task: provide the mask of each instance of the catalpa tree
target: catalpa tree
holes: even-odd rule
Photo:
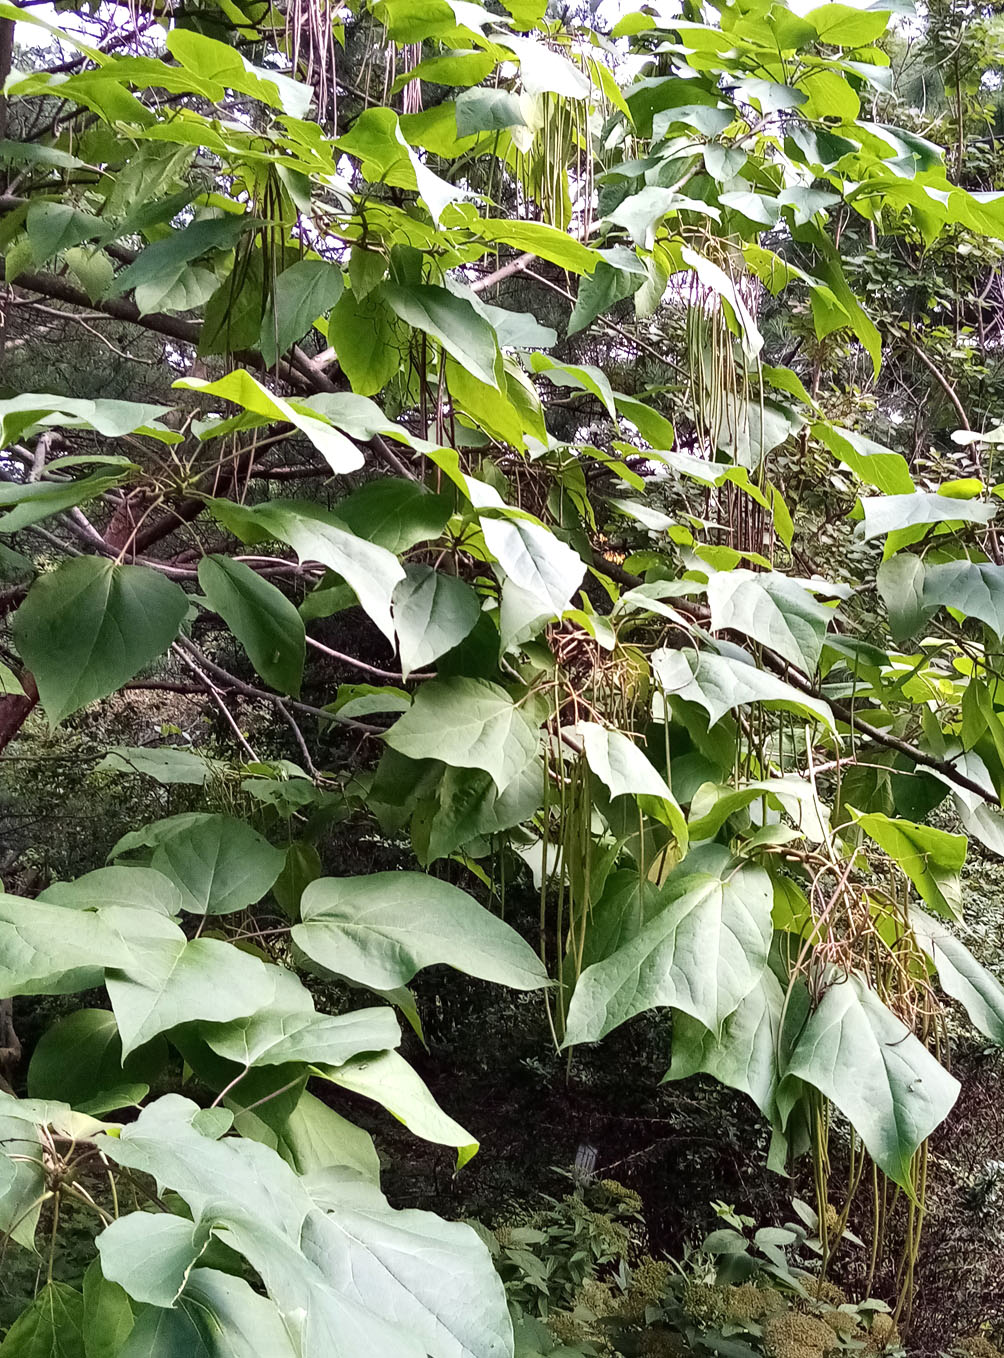
[[[651,1008],[673,1010],[671,1080],[702,1071],[751,1096],[772,1128],[772,1165],[811,1151],[824,1203],[831,1122],[848,1126],[852,1180],[836,1224],[820,1212],[824,1258],[840,1243],[856,1191],[906,1193],[910,1260],[918,1239],[928,1140],[959,1088],[946,1068],[941,995],[960,1001],[987,1039],[1004,1037],[1004,992],[957,936],[967,836],[1000,853],[1004,749],[999,649],[1004,617],[992,452],[1004,435],[961,430],[978,474],[918,485],[909,460],[865,435],[826,381],[838,350],[876,378],[883,336],[847,277],[845,239],[895,240],[916,258],[945,238],[990,243],[1004,234],[1004,199],[954,184],[938,147],[892,119],[891,13],[829,2],[800,15],[772,0],[624,12],[610,31],[546,13],[540,0],[384,0],[342,8],[208,0],[189,9],[63,11],[60,30],[29,5],[0,0],[5,328],[0,430],[5,586],[0,748],[34,722],[56,727],[135,685],[194,693],[219,720],[220,748],[111,746],[102,768],[203,790],[203,807],[131,829],[96,871],[0,902],[0,997],[71,995],[103,987],[109,1003],[70,1011],[46,1032],[0,1105],[0,1231],[27,1251],[69,1200],[95,1216],[97,1253],[80,1286],[49,1280],[0,1345],[7,1355],[504,1358],[513,1343],[502,1287],[474,1230],[386,1203],[373,1141],[324,1100],[333,1087],[364,1095],[465,1162],[477,1148],[399,1053],[401,1021],[421,1028],[410,981],[439,963],[515,990],[540,991],[557,1045],[574,1050]],[[409,867],[354,876],[324,876],[324,836],[344,820],[406,848]],[[495,908],[504,880],[525,860],[535,863],[542,925],[532,947]],[[807,468],[820,466],[853,549],[835,572],[807,506]],[[370,992],[363,1007],[332,1015],[317,1007],[318,976]],[[54,332],[70,357],[58,394],[34,389]],[[184,1060],[208,1098],[149,1092]],[[283,732],[295,759],[261,756],[262,730]],[[956,830],[924,823],[946,799]],[[244,818],[216,792],[238,782]]]

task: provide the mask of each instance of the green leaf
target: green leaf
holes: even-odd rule
[[[629,737],[619,731],[605,728],[594,722],[580,722],[574,730],[581,736],[586,759],[591,769],[608,788],[612,796],[631,795],[643,795],[672,800],[672,795],[664,779],[651,763],[644,751]]]
[[[341,297],[344,287],[343,276],[337,265],[328,261],[307,259],[299,261],[283,271],[275,281],[269,306],[262,324],[261,337],[261,352],[267,364],[272,367],[281,355],[306,334],[316,319],[328,313]]]
[[[127,1295],[118,1285],[108,1281],[102,1276],[99,1259],[94,1259],[84,1274],[83,1287],[84,1308],[83,1325],[86,1358],[120,1358],[120,1353],[133,1327],[134,1319]]]
[[[26,223],[34,264],[43,265],[54,256],[64,250],[101,235],[104,227],[101,219],[64,203],[34,198],[29,206]]]
[[[732,814],[760,800],[766,800],[771,807],[777,806],[786,813],[805,837],[815,844],[824,841],[829,833],[829,815],[812,784],[798,777],[788,777],[756,781],[741,786],[721,785],[711,782],[701,784],[692,797],[688,825],[690,837],[695,841],[714,837]]]
[[[93,248],[73,247],[64,251],[64,259],[69,270],[80,284],[91,301],[96,302],[108,293],[114,278],[114,267],[110,258],[104,250]]]
[[[483,88],[473,88],[462,91],[455,100],[455,112],[457,135],[461,138],[485,131],[504,130],[514,126],[525,126],[525,120],[518,97],[503,89]]]
[[[895,820],[881,813],[862,814],[851,810],[854,821],[875,843],[897,863],[916,888],[924,901],[941,916],[961,920],[962,904],[961,871],[965,861],[967,846],[966,837],[899,818]]]
[[[886,545],[886,555],[890,555],[903,544],[919,540],[928,526],[939,523],[973,523],[982,525],[988,523],[996,514],[998,506],[973,500],[962,500],[936,493],[919,492],[878,497],[862,496],[861,503],[864,514],[864,537],[866,541],[880,536],[895,535]]]
[[[478,1152],[479,1144],[470,1134],[443,1111],[422,1079],[396,1051],[385,1051],[377,1054],[358,1057],[337,1067],[326,1068],[321,1073],[332,1083],[380,1104],[415,1135],[433,1143],[457,1148],[459,1169]]]
[[[96,474],[73,481],[59,482],[42,481],[19,484],[0,484],[0,508],[11,506],[0,519],[0,533],[11,533],[93,499],[120,483],[123,478],[119,475]]]
[[[41,1136],[34,1121],[19,1115],[19,1101],[0,1090],[0,1237],[9,1238],[26,1250],[34,1250],[36,1230],[46,1189],[46,1183]]]
[[[168,35],[167,48],[183,68],[209,80],[250,96],[296,119],[306,118],[314,95],[309,85],[269,69],[254,66],[228,44],[186,28],[175,28]]]
[[[39,1293],[31,1304],[16,1320],[0,1346],[1,1358],[87,1358],[84,1339],[84,1301],[81,1293],[63,1282],[49,1282]]]
[[[36,580],[14,618],[14,639],[22,659],[35,676],[42,705],[53,726],[78,709],[117,690],[171,645],[189,606],[184,590],[151,568],[119,564],[96,557],[79,557],[64,562]]]
[[[885,1007],[874,992],[858,976],[853,974],[830,985],[801,1033],[787,1068],[786,1079],[796,1076],[823,1093],[853,1125],[878,1167],[911,1196],[910,1163],[920,1145],[948,1115],[958,1095],[959,1085],[900,1020]]]
[[[727,713],[742,705],[759,702],[792,710],[812,719],[818,719],[833,730],[833,718],[827,703],[801,692],[778,678],[737,657],[718,655],[703,651],[660,649],[652,654],[652,663],[657,681],[665,694],[698,704],[708,713],[710,725],[715,725]]]
[[[275,1306],[257,1293],[242,1279],[208,1268],[196,1268],[191,1272],[183,1293],[174,1309],[143,1305],[139,1307],[136,1325],[128,1342],[117,1358],[264,1358],[297,1358],[297,1352]]]
[[[285,863],[272,888],[273,896],[288,919],[295,922],[299,917],[299,902],[305,887],[323,873],[320,856],[315,846],[300,839],[290,844],[286,851]]]
[[[673,1081],[704,1073],[749,1096],[766,1116],[771,1117],[774,1111],[774,1097],[778,1076],[776,1056],[786,993],[769,966],[734,1012],[724,1020],[720,1037],[683,1011],[674,1016],[672,1034],[672,1065],[663,1080]]]
[[[239,369],[214,382],[193,378],[182,378],[174,386],[224,398],[266,421],[286,422],[300,430],[323,456],[334,473],[341,474],[357,470],[364,464],[364,456],[356,444],[307,406],[271,393],[245,370]]]
[[[934,607],[924,602],[926,569],[921,558],[910,554],[901,553],[882,562],[876,574],[876,588],[887,610],[891,633],[898,644],[915,635],[925,623]]]
[[[19,897],[0,895],[0,994],[10,997],[26,994],[63,994],[90,988],[100,983],[102,970],[107,966],[127,966],[131,960],[131,953],[126,943],[100,916],[88,911],[69,910],[41,901],[27,901]],[[147,912],[130,912],[147,918]],[[149,918],[157,922],[159,917],[150,914]]]
[[[199,583],[212,609],[220,615],[245,649],[257,672],[267,684],[282,693],[298,694],[301,686],[306,645],[304,624],[295,606],[272,584],[245,564],[220,555],[202,557],[198,571]]]
[[[974,618],[984,623],[998,636],[1004,635],[1004,567],[988,563],[960,560],[922,567],[922,601],[926,608],[948,607],[968,618]],[[909,559],[897,556],[894,560]]]
[[[533,762],[500,794],[491,776],[481,771],[447,767],[442,774],[424,853],[419,852],[419,859],[425,867],[474,840],[493,835],[529,820],[539,808],[543,799],[542,769]]]
[[[380,289],[380,296],[402,322],[438,341],[451,356],[464,365],[479,382],[498,388],[495,372],[498,347],[494,331],[469,302],[444,288],[427,284],[407,286],[385,282]]]
[[[141,312],[157,310],[162,300],[176,284],[192,261],[213,250],[229,250],[235,245],[240,236],[254,225],[255,217],[242,213],[198,220],[146,246],[133,262],[117,275],[112,294],[119,295],[131,289],[140,289],[143,297],[136,300]]]
[[[471,975],[522,990],[536,989],[548,984],[547,974],[536,954],[513,929],[462,890],[428,875],[414,872],[381,872],[357,877],[321,878],[307,886],[301,902],[301,923],[293,928],[293,942],[317,963],[353,981],[378,990],[390,990],[407,984],[421,968],[442,963]]]
[[[179,1024],[199,1021],[224,1022],[249,1015],[270,1004],[275,989],[266,966],[253,956],[219,940],[200,938],[189,942],[175,925],[162,930],[158,919],[158,931],[150,935],[140,963],[107,974],[106,984],[126,1055]],[[143,916],[153,923],[157,916]]]
[[[96,1240],[104,1276],[119,1285],[137,1302],[168,1308],[173,1305],[182,1292],[192,1269],[209,1244],[210,1232],[207,1228],[171,1214],[135,1211],[112,1222]]]
[[[376,395],[396,374],[400,366],[405,345],[394,313],[382,296],[382,287],[368,290],[364,297],[346,291],[333,309],[328,320],[328,340],[336,352],[340,366],[355,393],[367,396]]]
[[[282,1125],[276,1147],[282,1158],[302,1176],[337,1166],[355,1170],[371,1183],[379,1184],[380,1160],[371,1136],[367,1132],[350,1122],[309,1092],[304,1091],[293,1111]]]
[[[275,995],[268,1008],[251,1016],[228,1023],[202,1027],[202,1036],[216,1055],[242,1066],[271,1066],[297,1062],[339,1065],[365,1052],[374,1052],[396,1047],[400,1042],[400,1029],[392,1008],[370,1008],[334,1016],[317,1014],[310,993],[292,973],[273,966],[269,972],[275,986]]]
[[[177,746],[143,747],[118,746],[112,748],[95,767],[95,771],[149,776],[162,785],[181,785],[203,786],[215,771],[222,771],[222,763],[204,757],[192,750]]]
[[[405,576],[404,569],[391,552],[346,530],[339,521],[318,508],[306,503],[273,501],[260,506],[254,512],[255,520],[270,535],[292,546],[300,561],[317,561],[343,577],[356,593],[361,606],[384,635],[392,642],[395,634],[391,611],[392,596],[398,584]]]
[[[77,910],[92,910],[110,906],[149,909],[168,917],[177,915],[182,908],[182,896],[176,885],[162,873],[146,867],[112,866],[94,870],[72,881],[52,883],[39,894],[38,900]]]
[[[692,870],[693,854],[670,876],[663,891],[663,906],[630,942],[602,961],[587,968],[579,978],[569,1008],[565,1045],[597,1041],[632,1016],[663,1005],[683,1010],[716,1033],[759,980],[766,966],[772,933],[771,922],[772,889],[768,876],[760,867],[731,860],[727,852],[713,845],[713,852],[703,851],[698,859],[714,870]]]
[[[272,886],[284,866],[285,852],[273,846],[243,821],[225,815],[202,814],[163,836],[154,849],[151,866],[174,882],[181,891],[183,909],[192,913],[216,915],[227,914],[257,903]]]
[[[615,267],[604,260],[598,265],[593,273],[584,277],[579,286],[576,301],[568,325],[567,333],[569,337],[588,327],[598,317],[608,311],[619,302],[633,295],[641,288],[645,281],[645,275]]]
[[[821,42],[831,45],[858,48],[871,44],[885,32],[890,18],[889,11],[870,9],[866,10],[829,0],[829,2],[810,11],[803,16],[806,22],[814,26]]]
[[[42,393],[24,393],[0,402],[0,442],[6,444],[16,441],[35,426],[45,427],[90,428],[107,438],[118,438],[130,433],[141,433],[167,443],[179,442],[181,437],[158,419],[167,412],[168,406],[117,400],[87,400]],[[92,457],[86,460],[103,461],[101,457]],[[24,487],[8,486],[9,491]]]
[[[391,727],[386,736],[387,745],[412,759],[435,759],[453,767],[482,770],[491,776],[502,793],[537,755],[539,739],[537,725],[499,685],[480,679],[450,678],[427,682],[418,689],[412,707]]]
[[[121,1042],[114,1016],[106,1010],[82,1009],[61,1018],[45,1032],[35,1047],[27,1073],[28,1093],[32,1099],[63,1099],[80,1112],[98,1115],[131,1105],[138,1105],[149,1092],[151,1082],[160,1072],[168,1057],[165,1044],[155,1042],[123,1062]]]
[[[910,921],[916,941],[933,963],[937,970],[941,986],[947,995],[963,1005],[975,1027],[992,1042],[1004,1047],[1004,985],[980,964],[965,945],[948,927],[925,912],[910,910]]]
[[[204,1216],[253,1267],[299,1351],[352,1358],[360,1352],[385,1352],[399,1358],[496,1358],[507,1352],[510,1330],[502,1289],[487,1252],[472,1229],[415,1212],[394,1213],[374,1187],[330,1171],[319,1180],[302,1180],[268,1147],[240,1138],[214,1139],[222,1128],[199,1130],[205,1119],[195,1103],[171,1094],[145,1109],[118,1137],[98,1136],[100,1149],[115,1162],[153,1176],[161,1186],[178,1191],[197,1219]],[[234,1346],[238,1358],[287,1358],[288,1349],[273,1346],[264,1312],[246,1347]],[[205,1285],[201,1270],[193,1271],[185,1294]],[[332,1077],[349,1087],[349,1065],[331,1070]],[[370,1063],[385,1062],[383,1084],[391,1084],[389,1052]],[[191,1346],[164,1350],[188,1358],[201,1351]],[[133,1336],[132,1358],[145,1358],[152,1348],[140,1348]]]
[[[486,546],[506,574],[501,613],[501,629],[504,643],[517,635],[525,624],[559,617],[569,605],[585,574],[585,565],[577,553],[541,524],[520,516],[506,517],[504,509],[497,513],[482,513],[481,526]]]
[[[546,223],[521,220],[480,219],[471,223],[471,228],[486,241],[505,244],[577,274],[588,274],[596,268],[602,257],[597,251],[583,244],[574,237]]]
[[[399,642],[402,671],[404,677],[430,663],[458,645],[472,631],[481,614],[480,602],[471,587],[457,577],[421,564],[405,565],[406,578],[396,586],[393,598],[394,620]]]
[[[709,576],[707,591],[708,602],[711,609],[711,631],[737,631],[766,646],[811,675],[816,670],[823,641],[833,610],[818,602],[802,584],[778,572],[756,572],[735,568],[732,572],[716,572]]]
[[[438,539],[452,512],[452,504],[448,496],[434,494],[419,482],[389,477],[368,482],[337,504],[337,518],[353,533],[398,555],[407,551],[418,543]]]

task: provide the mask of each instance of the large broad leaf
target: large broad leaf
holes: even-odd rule
[[[399,642],[403,677],[435,660],[459,644],[473,629],[482,613],[478,595],[463,580],[426,565],[412,564],[405,567],[406,577],[395,589],[393,600],[394,619]]]
[[[271,1148],[242,1139],[216,1139],[227,1122],[208,1124],[196,1104],[172,1094],[150,1106],[117,1137],[98,1137],[101,1149],[115,1162],[153,1176],[160,1185],[180,1193],[196,1219],[226,1233],[227,1243],[244,1255],[261,1280],[298,1353],[322,1353],[331,1358],[358,1358],[359,1353],[387,1353],[402,1358],[501,1358],[510,1351],[511,1333],[502,1290],[485,1247],[469,1227],[437,1221],[423,1213],[394,1213],[376,1190],[353,1176],[342,1183],[333,1170],[319,1180],[313,1192]],[[269,1331],[263,1327],[254,1349],[234,1348],[240,1358],[286,1350],[267,1348]],[[198,1280],[198,1269],[189,1277],[188,1292]],[[133,1348],[134,1358],[151,1351]]]
[[[415,1135],[430,1142],[457,1148],[458,1169],[477,1153],[479,1144],[470,1133],[443,1111],[418,1073],[394,1050],[357,1057],[337,1067],[324,1067],[319,1072],[336,1085],[372,1100],[386,1109]]]
[[[78,399],[46,393],[22,393],[8,399],[0,400],[0,444],[5,446],[18,441],[35,426],[92,429],[106,438],[120,438],[129,433],[140,433],[167,443],[180,442],[180,435],[159,421],[170,407],[130,401]],[[129,459],[108,457],[129,467]],[[26,483],[38,485],[47,483]]]
[[[834,612],[815,599],[811,592],[799,583],[778,572],[759,573],[742,569],[729,572],[716,572],[708,579],[707,596],[711,611],[711,626],[714,631],[737,631],[775,651],[789,661],[811,674],[816,668],[824,636]]]
[[[270,971],[275,987],[274,997],[266,1010],[224,1025],[203,1026],[202,1035],[212,1050],[225,1059],[244,1066],[275,1065],[297,1062],[338,1065],[362,1053],[382,1051],[400,1045],[400,1029],[393,1010],[389,1007],[371,1008],[334,1016],[317,1014],[310,993],[293,974],[273,966]]]
[[[183,907],[180,889],[162,873],[150,868],[127,866],[112,866],[94,870],[70,882],[54,882],[40,893],[37,899],[71,909],[92,910],[108,906],[120,906],[133,909],[149,909],[168,917],[177,915]]]
[[[113,746],[95,768],[95,772],[109,772],[150,776],[162,784],[185,784],[202,787],[214,771],[222,773],[227,767],[223,762],[204,757],[194,751],[181,747],[168,745],[158,747],[136,746]]]
[[[189,1273],[185,1287],[173,1310],[151,1305],[139,1305],[135,1328],[117,1358],[265,1358],[299,1358],[277,1308],[242,1279],[208,1268],[195,1268]]]
[[[766,965],[772,932],[771,921],[772,890],[769,878],[761,868],[731,860],[727,852],[716,847],[696,857],[706,870],[692,870],[693,856],[672,874],[664,889],[665,905],[628,944],[581,974],[570,1003],[565,1045],[598,1040],[630,1017],[656,1007],[671,1006],[684,1011],[716,1033],[760,979]]]
[[[336,264],[319,259],[299,261],[283,271],[275,281],[269,306],[262,324],[261,339],[261,353],[270,367],[295,343],[303,337],[317,318],[327,313],[340,299],[344,286],[342,273]]]
[[[28,1092],[32,1099],[64,1099],[78,1111],[98,1115],[139,1103],[149,1093],[150,1083],[160,1072],[167,1059],[166,1045],[161,1041],[152,1043],[123,1062],[121,1041],[114,1015],[106,1010],[82,1009],[65,1016],[48,1029],[36,1045],[27,1072]]]
[[[122,480],[121,475],[95,474],[77,480],[65,481],[42,481],[0,484],[0,508],[7,509],[0,519],[0,533],[12,533],[73,507],[78,506],[114,487]]]
[[[708,1074],[727,1086],[747,1094],[768,1118],[774,1112],[774,1094],[777,1082],[777,1046],[786,993],[769,966],[763,972],[758,982],[724,1023],[719,1036],[684,1012],[674,1015],[672,1038],[672,1064],[664,1080],[673,1081],[699,1073]]]
[[[886,495],[911,495],[915,488],[908,464],[903,456],[851,430],[821,422],[812,426],[812,433],[818,438],[863,482],[874,486]]]
[[[332,311],[328,323],[328,340],[336,350],[340,367],[349,381],[353,392],[365,396],[375,396],[398,371],[401,364],[407,333],[398,323],[395,314],[382,296],[380,289],[374,289],[364,296],[346,291]]]
[[[445,768],[436,795],[436,805],[428,831],[428,840],[423,853],[420,845],[415,843],[420,861],[426,866],[474,840],[500,833],[530,819],[543,803],[543,771],[539,764],[531,764],[500,794],[490,775],[480,770]]]
[[[14,618],[14,637],[20,655],[35,677],[43,707],[54,725],[76,710],[117,690],[170,646],[188,609],[188,598],[178,586],[151,568],[118,564],[102,558],[85,556],[68,560],[36,580]]]
[[[691,799],[688,828],[691,839],[701,840],[713,837],[733,814],[760,801],[765,802],[772,811],[775,806],[786,813],[800,832],[814,844],[823,841],[829,834],[829,810],[820,800],[818,792],[811,783],[793,776],[757,781],[739,786],[708,783],[701,784]],[[769,810],[767,815],[756,818],[768,825],[771,819]]]
[[[673,800],[669,787],[640,746],[622,732],[606,728],[594,722],[581,722],[576,728],[576,732],[581,738],[586,759],[593,772],[606,785],[612,796],[631,795],[644,795]]]
[[[967,618],[974,618],[984,623],[998,636],[1004,636],[1004,566],[964,560],[926,566],[923,571],[922,599],[924,605],[932,609],[943,606],[957,611]]]
[[[160,1307],[171,1307],[183,1291],[190,1272],[209,1244],[211,1231],[204,1226],[170,1214],[137,1211],[116,1219],[98,1238],[97,1244],[104,1276],[120,1285],[136,1301]]]
[[[862,814],[852,811],[855,823],[897,863],[916,888],[924,901],[939,914],[958,920],[962,914],[962,895],[960,874],[965,861],[967,846],[966,837],[902,819],[893,819],[880,812]]]
[[[41,1136],[33,1120],[23,1116],[20,1101],[0,1091],[0,1238],[10,1238],[25,1249],[32,1250],[45,1192],[45,1174]]]
[[[244,647],[256,670],[266,682],[282,693],[299,694],[305,656],[305,631],[303,621],[295,606],[276,587],[245,564],[220,555],[209,555],[200,560],[198,574],[199,582],[212,609],[219,614]]]
[[[346,530],[339,522],[316,507],[298,503],[271,502],[255,510],[256,520],[268,533],[292,546],[301,561],[317,561],[344,578],[355,592],[361,606],[389,640],[394,638],[391,602],[394,591],[406,573],[393,553]]]
[[[118,295],[132,289],[138,290],[137,303],[141,312],[156,310],[192,261],[213,250],[232,248],[241,235],[252,225],[254,218],[240,214],[224,214],[218,217],[196,220],[179,230],[174,230],[145,247],[131,264],[118,274],[113,292]]]
[[[380,287],[380,297],[406,325],[425,333],[430,339],[439,342],[450,355],[468,368],[477,380],[493,387],[497,387],[495,372],[498,347],[494,331],[469,302],[444,288],[428,284],[403,285],[386,283]]]
[[[283,398],[269,391],[245,370],[239,369],[214,382],[193,378],[179,379],[175,386],[226,399],[259,418],[260,422],[273,421],[289,423],[302,432],[322,455],[333,472],[341,474],[359,469],[364,464],[364,456],[356,444],[309,408],[294,401]]]
[[[857,975],[852,975],[830,986],[805,1026],[793,1052],[786,1072],[821,1091],[850,1120],[876,1164],[890,1178],[910,1193],[910,1161],[922,1143],[949,1113],[959,1093],[959,1084]]]
[[[103,1277],[99,1261],[96,1257],[85,1271],[83,1283],[84,1310],[83,1323],[86,1358],[120,1358],[125,1343],[134,1325],[134,1318],[128,1297],[123,1290]]]
[[[345,1118],[305,1089],[293,1110],[283,1123],[276,1137],[276,1149],[285,1161],[301,1175],[339,1166],[355,1170],[371,1183],[379,1184],[380,1160],[371,1135]],[[246,1118],[255,1114],[244,1114],[237,1120],[242,1126]]]
[[[834,725],[832,714],[826,702],[804,694],[782,680],[736,657],[689,650],[676,651],[665,648],[653,652],[652,663],[657,682],[665,695],[696,703],[708,713],[710,725],[714,725],[728,712],[742,705],[758,702],[789,709],[809,718],[820,720],[832,729]]]
[[[364,876],[317,879],[305,889],[301,902],[301,923],[293,928],[293,940],[311,959],[355,982],[383,991],[407,984],[421,967],[443,963],[475,976],[526,991],[549,984],[546,971],[531,947],[509,926],[460,889],[425,874],[413,872],[382,872]]]
[[[434,494],[420,483],[402,478],[381,478],[367,483],[337,504],[338,519],[354,534],[396,554],[403,553],[418,543],[438,538],[452,513],[452,502],[449,496]]]
[[[226,914],[258,902],[275,882],[285,863],[285,852],[273,846],[243,821],[225,815],[197,814],[194,818],[165,832],[158,839],[150,865],[175,883],[181,892],[183,909],[200,914]]]
[[[49,1282],[42,1289],[31,1304],[17,1319],[7,1334],[0,1348],[3,1358],[86,1358],[84,1330],[84,1299],[79,1291],[62,1282]]]
[[[975,1027],[986,1037],[1004,1047],[1004,985],[980,964],[961,940],[950,929],[927,913],[911,910],[910,921],[917,942],[936,967],[942,989],[965,1008]]]
[[[585,566],[578,554],[542,525],[521,517],[506,517],[482,514],[481,525],[486,545],[505,573],[507,585],[515,586],[522,598],[514,614],[511,598],[503,592],[502,629],[504,637],[513,637],[526,622],[560,617],[569,604],[584,576]]]
[[[939,523],[972,523],[982,525],[988,523],[997,512],[997,506],[974,500],[964,500],[929,492],[915,492],[881,497],[862,496],[861,503],[864,514],[864,536],[866,540],[906,530],[913,530],[905,535],[905,541],[916,541],[928,526]],[[893,544],[887,545],[887,553]]]
[[[642,808],[670,827],[678,842],[681,853],[685,853],[688,840],[686,820],[667,783],[638,744],[623,733],[592,722],[582,722],[575,728],[581,737],[586,760],[591,770],[604,784],[613,798],[628,796],[640,798]]]
[[[503,688],[489,681],[463,678],[430,681],[419,688],[411,707],[386,734],[387,743],[398,752],[416,760],[435,759],[453,767],[482,770],[491,775],[500,792],[505,790],[537,755],[539,739],[537,725]]]
[[[188,942],[179,928],[148,914],[144,918],[158,926],[156,933],[151,929],[141,958],[124,969],[108,972],[106,983],[126,1056],[155,1037],[183,1023],[198,1021],[225,1022],[254,1013],[270,1004],[274,994],[274,983],[264,963],[226,942],[202,938]]]
[[[98,914],[0,894],[0,995],[11,997],[27,994],[65,994],[99,985],[103,968],[129,965],[133,955],[127,943]],[[157,923],[159,916],[150,916]]]
[[[888,614],[891,633],[896,642],[900,643],[916,634],[926,623],[934,608],[924,598],[926,569],[920,557],[906,553],[900,553],[883,561],[876,574],[876,587]]]

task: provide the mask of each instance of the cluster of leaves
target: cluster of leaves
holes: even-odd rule
[[[966,833],[1002,853],[1004,567],[998,562],[993,455],[1004,434],[958,431],[957,444],[978,449],[979,475],[919,485],[905,456],[828,417],[815,375],[769,355],[758,312],[774,294],[802,302],[817,346],[836,334],[878,374],[882,339],[836,247],[844,217],[930,245],[958,230],[996,241],[1004,232],[1003,200],[953,183],[938,147],[912,130],[863,117],[862,100],[889,93],[888,12],[826,3],[802,15],[769,0],[723,3],[675,18],[625,13],[611,34],[561,25],[527,2],[498,15],[469,0],[378,0],[363,16],[418,59],[405,76],[453,93],[425,109],[368,103],[345,129],[324,123],[294,33],[298,14],[250,14],[221,38],[154,19],[156,53],[130,55],[63,33],[77,53],[65,67],[13,70],[5,86],[11,111],[54,110],[42,133],[0,143],[14,186],[0,201],[4,279],[19,301],[118,319],[164,341],[163,368],[180,395],[157,402],[16,391],[0,399],[0,532],[35,547],[31,583],[9,590],[0,741],[10,741],[37,702],[53,726],[135,682],[180,683],[215,706],[236,742],[232,762],[172,747],[112,749],[105,767],[202,787],[224,763],[271,815],[269,836],[220,811],[198,810],[131,830],[96,873],[0,902],[0,997],[73,994],[104,985],[110,1008],[78,1010],[48,1033],[31,1058],[27,1096],[1,1105],[0,1226],[30,1250],[42,1208],[69,1195],[102,1221],[92,1294],[51,1282],[4,1340],[5,1357],[46,1341],[98,1358],[93,1334],[119,1316],[107,1353],[395,1354],[395,1358],[503,1358],[513,1342],[500,1284],[474,1231],[391,1207],[379,1192],[373,1144],[306,1087],[336,1086],[377,1100],[420,1136],[456,1147],[461,1165],[476,1149],[400,1056],[397,1010],[420,1029],[408,982],[437,963],[545,997],[557,1044],[574,1048],[655,1007],[674,1011],[671,1080],[705,1072],[751,1096],[773,1128],[772,1165],[812,1147],[822,1202],[831,1107],[850,1124],[852,1183],[832,1232],[822,1217],[823,1256],[842,1238],[867,1156],[919,1208],[927,1143],[959,1091],[943,1061],[935,978],[991,1041],[1004,1038],[1004,991],[954,933],[967,838],[923,823],[949,795]],[[849,582],[824,576],[784,475],[811,448],[849,490],[867,575]],[[415,870],[325,877],[317,845],[336,817],[408,843]],[[446,875],[447,864],[499,895],[515,860],[531,864],[541,895],[540,953]],[[668,337],[683,335],[683,385],[626,391],[574,347],[610,335],[670,368]],[[481,296],[520,274],[572,302],[564,334]],[[254,704],[290,729],[300,760],[263,763],[233,709]],[[322,1014],[298,971],[339,977],[385,1002],[350,1014]],[[180,1095],[147,1096],[173,1050],[216,1096],[207,1109]],[[645,492],[655,475],[694,491],[704,511],[665,515]],[[627,521],[648,544],[622,564],[603,554],[603,528]],[[220,627],[241,651],[228,667],[196,642],[202,626]],[[366,676],[326,693],[322,657]],[[330,759],[330,732],[357,740],[366,757]],[[856,600],[875,590],[886,608],[881,632]],[[0,24],[47,22],[0,0]],[[123,1182],[157,1210],[119,1211]],[[283,923],[265,930],[254,910],[269,896]],[[115,1187],[110,1203],[89,1176],[97,1165]],[[597,420],[560,423],[565,402]],[[316,493],[281,494],[285,473]],[[98,1120],[138,1104],[134,1121]]]
[[[679,1262],[655,1259],[645,1251],[643,1233],[630,1207],[630,1192],[609,1181],[582,1185],[575,1194],[534,1217],[537,1226],[496,1227],[496,1257],[514,1313],[518,1358],[597,1358],[604,1354],[632,1358],[636,1355],[722,1354],[734,1358],[811,1358],[850,1352],[895,1357],[904,1353],[895,1321],[884,1301],[848,1302],[842,1292],[804,1261],[820,1251],[817,1216],[805,1202],[794,1201],[800,1220],[783,1227],[756,1228],[755,1221],[720,1202],[713,1207],[730,1224],[712,1232]],[[605,1225],[607,1248],[596,1250],[596,1240]]]

